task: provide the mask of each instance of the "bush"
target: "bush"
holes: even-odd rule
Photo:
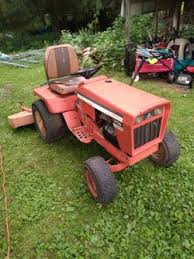
[[[50,45],[57,44],[60,42],[64,43],[68,43],[74,46],[78,51],[78,52],[82,49],[87,47],[96,48],[96,54],[98,61],[103,62],[106,66],[121,68],[121,62],[124,58],[125,54],[125,50],[124,29],[123,21],[121,18],[117,18],[112,25],[113,26],[102,32],[96,32],[96,26],[95,22],[90,23],[86,28],[82,29],[77,33],[72,33],[67,30],[62,31],[61,35],[56,33],[46,33],[35,35],[25,33],[18,33],[12,34],[13,38],[8,37],[4,35],[0,35],[0,44],[1,48],[0,51],[7,53],[15,51],[24,51],[30,49],[36,49],[46,47]],[[147,31],[153,32],[153,15],[145,15],[143,16],[136,16],[132,18],[131,35],[131,39],[135,44],[139,44],[147,39],[148,35]],[[84,66],[91,66],[93,60],[89,59],[88,62],[84,62]]]
[[[95,46],[97,49],[97,54],[105,63],[106,61],[108,65],[112,67],[120,66],[121,62],[124,57],[124,47],[125,43],[123,29],[123,23],[121,19],[117,19],[114,23],[112,27],[109,28],[105,31],[99,34],[100,35],[96,38],[96,42]]]
[[[148,40],[148,32],[152,35],[154,35],[154,23],[153,21],[154,19],[152,14],[150,14],[146,15],[136,16],[132,17],[131,26],[131,40],[135,45],[140,44]]]
[[[124,42],[123,25],[121,19],[117,18],[113,24],[114,25],[106,30],[107,31],[95,33],[94,30],[93,24],[88,25],[86,29],[81,30],[76,34],[72,34],[68,31],[62,31],[62,35],[61,40],[64,43],[68,43],[72,45],[79,50],[83,48],[89,47],[96,48],[97,51],[96,54],[99,60],[105,63],[105,65],[113,67],[120,66],[121,61],[124,56]]]
[[[83,48],[89,47],[96,48],[97,52],[95,53],[100,61],[105,63],[106,66],[113,67],[121,67],[121,62],[125,56],[125,50],[124,27],[123,22],[121,18],[117,18],[113,24],[113,26],[109,28],[105,31],[96,33],[92,24],[91,24],[85,29],[80,30],[78,33],[72,34],[68,31],[62,31],[62,35],[61,40],[64,43],[68,43],[72,45],[79,50]],[[153,15],[146,15],[142,16],[136,16],[132,18],[131,25],[131,40],[135,45],[140,44],[148,39],[148,29],[151,34],[153,33]]]

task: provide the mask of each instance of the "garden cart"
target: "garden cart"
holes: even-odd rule
[[[168,74],[168,81],[172,80],[171,79],[171,76],[174,70],[175,60],[174,54],[172,50],[168,49],[154,49],[142,48],[138,47],[136,51],[136,62],[134,74],[132,75],[131,86],[135,80],[136,82],[138,77],[139,79],[139,74],[151,74],[149,73],[155,74],[159,74],[163,73]]]
[[[134,73],[131,80],[131,84],[132,86],[133,82],[138,80],[139,78],[139,74],[157,73],[161,74],[162,73],[167,73],[167,82],[171,84],[171,83],[175,82],[177,84],[186,86],[190,88],[192,87],[192,81],[193,81],[192,77],[193,67],[191,66],[185,66],[177,59],[173,50],[169,49],[156,49],[138,48],[136,52],[137,53],[136,58],[136,64]],[[176,68],[177,66],[181,67],[177,70]]]
[[[87,144],[95,141],[104,148],[110,155],[110,159],[106,160],[99,156],[93,157],[84,162],[84,175],[86,183],[91,194],[96,201],[102,204],[107,204],[115,199],[117,192],[116,182],[114,174],[131,166],[148,157],[157,164],[168,167],[172,165],[179,157],[180,150],[178,142],[175,136],[171,131],[167,130],[167,123],[170,115],[171,105],[169,101],[138,89],[132,87],[108,77],[104,76],[99,76],[89,79],[99,68],[80,70],[77,56],[74,48],[69,45],[52,46],[46,50],[45,57],[45,69],[48,82],[44,85],[34,89],[34,93],[39,99],[32,104],[32,116],[37,129],[42,139],[48,143],[51,143],[61,138],[65,137],[65,128],[67,127],[74,136],[82,143]]]

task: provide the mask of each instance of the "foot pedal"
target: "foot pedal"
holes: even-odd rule
[[[92,137],[90,137],[87,131],[86,126],[80,126],[82,127],[77,127],[72,130],[72,133],[82,142],[87,144],[91,142],[92,141]]]

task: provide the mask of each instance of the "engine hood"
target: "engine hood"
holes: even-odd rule
[[[96,108],[99,107],[108,111],[112,112],[117,115],[122,117],[126,115],[135,118],[140,115],[154,108],[166,105],[170,106],[170,102],[165,99],[146,92],[136,88],[112,79],[105,77],[99,77],[99,80],[92,81],[88,80],[79,88],[78,93],[78,98],[79,98]]]

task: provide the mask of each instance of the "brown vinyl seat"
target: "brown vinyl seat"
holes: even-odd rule
[[[49,47],[47,48],[45,54],[45,70],[47,78],[48,83],[51,90],[59,94],[69,94],[75,92],[81,83],[82,83],[86,80],[84,77],[80,76],[72,76],[70,75],[76,73],[80,70],[78,58],[75,50],[71,45],[67,44],[62,44],[64,45],[60,45]]]

